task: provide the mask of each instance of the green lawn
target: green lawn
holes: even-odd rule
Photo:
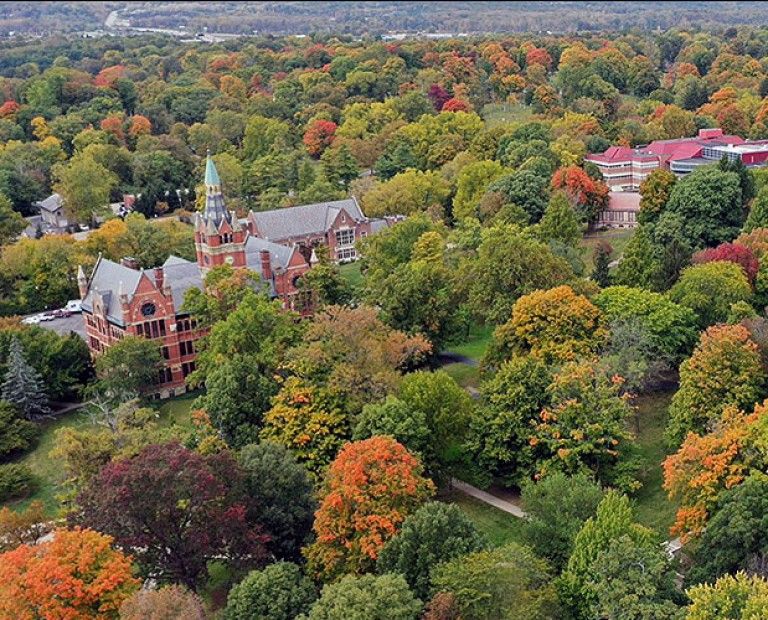
[[[59,502],[56,497],[58,490],[58,485],[61,480],[61,469],[57,461],[51,458],[49,454],[54,445],[55,430],[66,428],[80,428],[89,426],[88,417],[81,412],[75,411],[63,415],[57,419],[41,423],[41,432],[38,444],[35,449],[20,458],[18,462],[28,465],[37,479],[38,485],[34,494],[22,500],[14,501],[3,504],[20,510],[25,508],[33,501],[42,501],[47,515],[51,517],[56,516],[59,508]]]
[[[634,233],[634,229],[616,229],[592,233],[581,240],[581,257],[585,264],[585,275],[588,276],[592,272],[594,268],[592,255],[595,247],[600,241],[607,241],[614,250],[609,259],[613,261],[621,257],[627,244]]]
[[[60,506],[56,496],[62,475],[60,463],[49,455],[54,445],[55,431],[62,428],[93,428],[86,414],[81,411],[75,411],[64,415],[54,420],[43,422],[41,426],[42,431],[36,448],[20,458],[19,462],[28,465],[38,480],[38,486],[35,493],[28,498],[3,504],[18,509],[24,509],[34,500],[42,501],[48,516],[52,517],[56,516]],[[189,412],[196,394],[189,394],[164,402],[160,408],[160,426],[176,425],[185,430],[192,428]]]
[[[459,344],[450,345],[446,351],[452,353],[454,353],[468,357],[478,361],[482,358],[491,340],[493,333],[493,326],[486,326],[473,324],[470,330],[470,334],[467,340]]]
[[[521,542],[522,520],[461,492],[453,490],[440,497],[441,500],[455,504],[459,507],[493,546],[501,546],[510,542]]]
[[[486,104],[481,111],[481,115],[489,128],[514,122],[519,122],[528,120],[532,115],[531,107],[520,104],[499,103],[497,104]]]
[[[638,408],[639,430],[637,442],[643,461],[643,467],[640,475],[643,486],[635,495],[637,517],[640,522],[654,529],[667,539],[669,535],[669,528],[674,520],[676,505],[668,500],[665,492],[662,488],[663,478],[661,464],[667,454],[663,435],[667,420],[667,411],[673,392],[659,392],[638,397],[636,404]]]
[[[339,271],[342,276],[352,287],[356,288],[362,285],[363,279],[361,272],[361,265],[360,261],[350,262],[339,266]]]
[[[480,382],[480,374],[478,368],[462,363],[456,363],[448,364],[440,368],[445,371],[461,386],[465,388],[470,387],[477,388]]]

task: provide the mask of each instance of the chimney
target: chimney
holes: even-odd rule
[[[135,258],[131,257],[123,257],[120,262],[121,265],[128,268],[138,270],[139,266],[138,262]]]
[[[154,276],[156,288],[160,291],[164,290],[163,289],[164,279],[164,272],[162,267],[155,267],[154,270]]]
[[[124,291],[123,283],[124,282],[120,281],[118,287],[118,299],[120,303],[123,312],[128,312],[128,295]]]
[[[83,300],[87,294],[88,290],[88,283],[83,269],[81,265],[78,265],[77,280],[80,297]]]
[[[270,252],[263,248],[260,252],[261,265],[262,271],[262,275],[266,280],[270,280],[272,278],[271,259]]]

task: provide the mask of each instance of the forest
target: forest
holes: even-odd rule
[[[728,29],[508,35],[393,41],[327,35],[237,38],[223,43],[184,42],[163,35],[2,41],[0,72],[0,616],[27,618],[201,618],[290,620],[753,619],[768,617],[768,441],[768,169],[725,156],[682,176],[658,166],[640,184],[636,227],[612,229],[597,225],[613,197],[590,153],[693,137],[707,128],[756,142],[768,139],[768,28],[741,26]],[[194,259],[192,217],[204,205],[203,174],[207,152],[215,162],[228,208],[237,214],[354,197],[367,217],[398,215],[401,221],[357,242],[360,261],[339,266],[323,253],[302,282],[318,299],[313,317],[303,320],[253,285],[255,275],[225,264],[207,272],[204,289],[188,292],[183,306],[207,334],[200,342],[188,394],[162,403],[149,397],[164,358],[156,340],[127,336],[93,359],[81,337],[20,322],[26,314],[57,308],[78,297],[78,267],[90,274],[99,256],[117,261],[129,255],[145,270],[161,265],[170,254]],[[37,203],[54,192],[61,196],[66,217],[78,234],[25,234]],[[524,515],[495,508],[460,489],[484,490]],[[115,216],[108,204],[135,197],[133,213]]]

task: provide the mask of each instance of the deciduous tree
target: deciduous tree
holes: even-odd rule
[[[432,482],[422,477],[422,465],[400,444],[390,437],[374,437],[367,440],[346,444],[328,470],[321,505],[316,514],[314,529],[317,539],[305,551],[312,572],[323,579],[330,580],[344,573],[360,574],[373,568],[383,545],[396,534],[405,518],[429,498],[435,489]]]
[[[190,451],[177,443],[148,446],[135,457],[114,461],[106,465],[77,498],[79,510],[73,517],[75,521],[87,524],[113,536],[121,546],[133,549],[145,575],[164,581],[180,582],[194,591],[198,587],[209,560],[223,555],[229,563],[258,564],[263,558],[266,539],[259,525],[248,519],[248,499],[243,492],[241,471],[230,454],[226,452],[205,456]]]
[[[377,561],[377,569],[380,574],[391,573],[398,573],[403,575],[414,593],[424,601],[430,591],[430,573],[439,564],[482,549],[485,545],[482,537],[473,524],[457,506],[438,502],[429,502],[405,519],[400,532],[383,547]]]
[[[132,566],[129,557],[111,547],[113,538],[88,529],[55,530],[52,540],[34,545],[24,544],[0,556],[0,615],[9,618],[40,618],[117,619],[120,606],[139,586],[139,581],[132,576]]]
[[[680,387],[673,397],[669,412],[668,437],[678,446],[688,432],[700,433],[711,429],[719,423],[723,409],[730,404],[749,411],[764,394],[767,377],[762,365],[757,346],[751,338],[748,330],[739,324],[709,327],[701,336],[700,341],[690,358],[680,365]]]
[[[292,620],[307,613],[317,597],[315,586],[309,578],[303,575],[299,566],[289,562],[276,562],[259,571],[252,571],[229,592],[225,614],[226,620],[251,620],[256,618],[266,620]]]

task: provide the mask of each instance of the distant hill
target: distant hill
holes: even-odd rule
[[[208,2],[0,2],[0,33],[46,34],[88,31],[101,28],[111,11],[118,10],[118,20],[111,22],[118,26],[127,22],[133,28],[183,29],[189,32],[198,32],[280,34],[341,33],[355,35],[376,35],[398,33],[467,33],[545,31],[560,32],[666,28],[676,27],[716,29],[734,25],[755,25],[768,23],[768,12],[760,3],[750,2],[558,2],[339,2]]]

